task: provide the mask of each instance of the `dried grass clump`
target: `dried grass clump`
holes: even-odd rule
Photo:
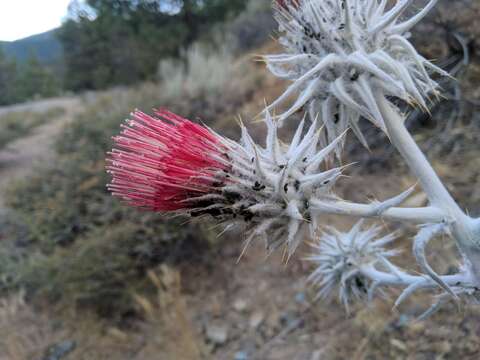
[[[198,337],[190,320],[186,303],[181,291],[180,276],[178,272],[167,266],[163,266],[149,272],[146,286],[151,293],[131,291],[130,295],[140,317],[130,321],[127,326],[123,324],[114,327],[110,321],[100,321],[94,316],[87,312],[76,313],[63,317],[63,322],[69,339],[75,342],[76,348],[64,359],[75,360],[107,360],[111,359],[120,360],[145,360],[166,359],[193,360],[208,359],[202,340]]]
[[[161,82],[162,95],[173,101],[178,98],[186,96],[195,97],[218,94],[233,80],[232,78],[237,70],[234,64],[234,58],[230,50],[226,45],[222,45],[213,49],[206,45],[199,43],[195,43],[183,54],[183,61],[176,59],[165,59],[160,62],[158,68],[158,76]]]
[[[66,336],[62,330],[56,329],[48,317],[35,311],[32,307],[26,304],[23,293],[19,293],[0,300],[0,360],[35,360],[40,359],[48,348],[53,344],[63,339]]]
[[[146,345],[135,359],[138,360],[146,360],[153,359],[161,352],[165,353],[166,358],[172,359],[197,360],[201,358],[205,350],[204,345],[197,336],[188,315],[187,306],[186,302],[181,293],[181,285],[179,273],[165,266],[161,267],[159,275],[152,271],[148,272],[149,279],[155,286],[157,290],[156,300],[152,301],[143,296],[135,295],[135,299],[145,318],[145,323],[141,324],[142,330],[148,340]]]

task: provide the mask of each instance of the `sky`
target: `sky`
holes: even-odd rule
[[[67,11],[70,0],[0,0],[0,40],[5,41],[11,41],[23,38],[32,35],[44,32],[60,26],[63,18],[67,15]]]

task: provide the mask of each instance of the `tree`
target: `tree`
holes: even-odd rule
[[[231,0],[227,2],[219,0],[88,0],[84,3],[74,2],[70,8],[69,18],[62,27],[59,37],[64,47],[66,70],[66,87],[73,90],[96,89],[119,84],[131,84],[152,77],[155,73],[159,59],[166,57],[179,56],[182,48],[186,47],[209,30],[212,24],[226,19],[230,14],[240,11],[245,5],[244,0]]]
[[[17,76],[16,90],[18,99],[23,100],[32,99],[36,97],[50,97],[58,94],[59,92],[60,84],[49,69],[40,63],[34,53],[31,53],[29,58],[25,64],[19,67],[19,70]]]
[[[17,65],[15,61],[7,58],[0,46],[0,105],[7,105],[12,103],[17,100],[16,87],[17,69]]]

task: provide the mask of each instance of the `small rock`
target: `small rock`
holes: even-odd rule
[[[281,325],[286,326],[287,326],[296,321],[297,319],[297,318],[294,313],[287,312],[283,312],[280,316],[279,320],[280,320]]]
[[[419,322],[412,322],[408,325],[409,329],[413,334],[418,335],[422,334],[424,331],[426,327],[424,322],[417,321]]]
[[[462,348],[466,349],[464,350],[470,353],[478,353],[479,351],[478,341],[473,339],[470,339],[462,343]]]
[[[243,351],[240,351],[235,354],[234,360],[248,360],[248,356],[247,352]]]
[[[225,343],[227,341],[228,337],[228,327],[225,325],[215,325],[211,324],[213,325],[207,325],[206,332],[207,339],[213,343],[217,345],[221,345]]]
[[[323,352],[324,351],[317,350],[319,351],[315,351],[312,355],[310,359],[311,360],[321,360],[321,359]]]
[[[267,290],[268,286],[268,282],[266,280],[262,280],[258,286],[258,291],[261,292],[265,292]]]
[[[295,299],[296,302],[300,304],[305,304],[306,302],[306,297],[304,292],[299,292],[301,293],[296,294]]]
[[[311,339],[311,335],[309,334],[303,334],[299,336],[299,340],[306,343],[307,341],[308,343]]]
[[[247,301],[243,299],[238,299],[233,303],[233,307],[236,311],[240,312],[244,312],[247,309],[248,305]]]
[[[446,354],[451,352],[452,350],[452,346],[450,342],[448,341],[443,341],[435,345],[435,351],[441,354]]]
[[[74,350],[76,346],[76,342],[69,340],[67,340],[53,346],[49,348],[43,360],[60,360],[64,358]]]
[[[445,326],[436,326],[438,327],[427,328],[425,331],[425,335],[429,337],[446,339],[450,338],[451,334],[451,329]]]
[[[250,318],[249,324],[252,329],[256,329],[264,322],[265,318],[263,312],[258,311],[254,313]]]
[[[217,295],[215,296],[213,296],[210,302],[210,310],[211,314],[215,317],[221,317],[222,315],[222,302],[219,296]]]
[[[401,314],[398,319],[398,320],[395,325],[398,328],[402,328],[409,325],[411,323],[411,319],[408,315],[402,314]]]
[[[409,349],[407,349],[407,345],[403,342],[397,339],[391,339],[390,342],[391,345],[399,350],[403,352],[405,352]]]

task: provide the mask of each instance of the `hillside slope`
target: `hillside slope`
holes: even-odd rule
[[[14,58],[18,61],[23,62],[27,60],[32,53],[44,64],[50,64],[58,62],[62,54],[62,46],[60,42],[56,37],[56,29],[49,31],[11,42],[0,41],[0,45],[7,56]]]

